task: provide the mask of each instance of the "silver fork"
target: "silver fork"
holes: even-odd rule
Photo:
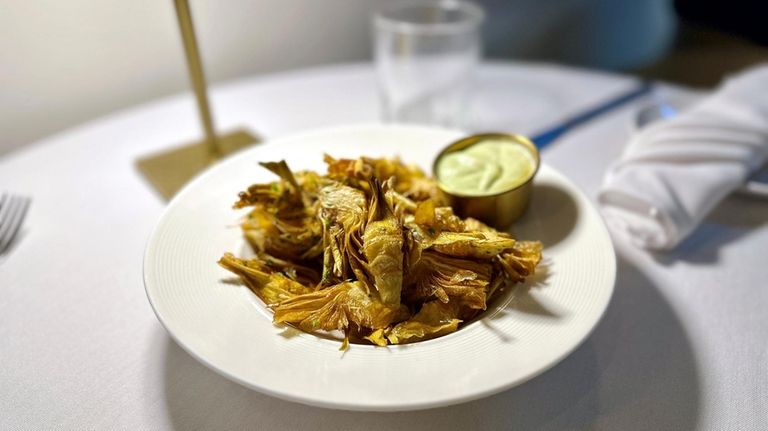
[[[30,202],[30,198],[4,193],[0,199],[0,254],[5,252],[18,232],[27,212]]]

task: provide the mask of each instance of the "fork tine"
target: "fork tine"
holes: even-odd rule
[[[13,224],[18,208],[16,197],[10,194],[2,203],[2,207],[0,207],[0,243],[5,237],[7,232]]]
[[[12,204],[12,197],[4,193],[1,199],[0,197],[0,239],[4,237],[2,232],[6,230],[6,226],[10,224],[11,217],[12,213],[10,212],[15,208]]]
[[[5,209],[3,218],[0,222],[0,252],[5,250],[17,232],[20,226],[26,212],[28,201],[26,198],[10,195],[4,204]]]
[[[8,212],[8,208],[7,201],[9,198],[7,193],[3,193],[1,197],[0,198],[0,227],[4,224],[5,216],[5,212],[6,214]]]
[[[11,196],[3,201],[3,206],[0,210],[0,215],[3,215],[0,219],[0,253],[4,252],[10,244],[17,233],[24,219],[30,203],[29,198],[21,197]]]
[[[29,199],[25,197],[19,196],[9,195],[6,203],[8,208],[7,213],[7,223],[0,222],[0,225],[5,224],[5,226],[0,226],[0,236],[4,235],[4,232],[8,232],[18,221],[19,216],[23,216],[26,211],[26,206]]]

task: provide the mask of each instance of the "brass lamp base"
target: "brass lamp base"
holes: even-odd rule
[[[217,142],[218,154],[211,152],[211,146],[207,141],[197,142],[145,157],[137,160],[136,165],[139,170],[163,197],[168,201],[183,186],[198,173],[206,168],[222,157],[259,142],[261,140],[244,130],[237,130],[226,134],[217,136]]]

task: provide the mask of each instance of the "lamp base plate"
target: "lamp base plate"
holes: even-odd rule
[[[141,158],[135,162],[138,169],[157,191],[162,196],[168,200],[190,180],[197,174],[214,163],[222,157],[257,143],[261,140],[245,130],[237,130],[217,137],[220,154],[215,155],[211,153],[206,141],[195,142]]]

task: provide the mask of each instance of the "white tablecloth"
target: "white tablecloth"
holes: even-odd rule
[[[307,429],[320,430],[611,429],[766,429],[768,418],[768,203],[734,196],[724,203],[675,254],[652,255],[618,242],[619,264],[615,296],[603,320],[580,348],[553,369],[527,383],[493,397],[451,407],[418,412],[382,414],[342,412],[303,406],[261,395],[218,376],[176,346],[153,315],[142,286],[142,257],[146,239],[165,205],[133,167],[135,158],[199,136],[192,96],[184,94],[94,121],[0,158],[0,189],[29,194],[34,200],[25,227],[13,250],[0,263],[0,429]],[[212,98],[221,130],[243,124],[268,137],[326,125],[374,121],[378,116],[374,74],[370,65],[355,65],[316,69],[245,80],[214,88]],[[484,64],[478,76],[479,93],[474,109],[477,128],[530,132],[631,87],[633,79],[547,65]],[[639,100],[568,134],[545,150],[543,158],[577,183],[592,198],[609,163],[618,156],[630,132],[630,122]]]

